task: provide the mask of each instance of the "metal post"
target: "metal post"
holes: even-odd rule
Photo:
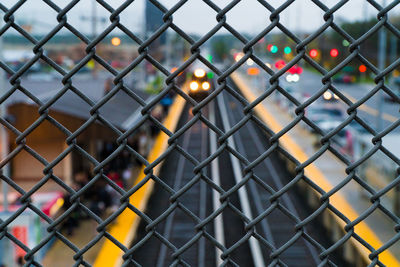
[[[1,152],[0,153],[1,157],[0,161],[5,159],[9,152],[9,148],[8,135],[7,131],[3,125],[0,125],[0,140],[1,138],[0,148]],[[10,263],[12,262],[11,241],[6,239],[2,239],[4,240],[2,250],[3,255],[2,256],[5,263],[9,262]],[[9,186],[6,181],[2,179],[3,206],[3,210],[7,215],[9,210],[8,195],[8,188]],[[5,72],[0,68],[0,96],[5,95],[6,89]],[[0,117],[4,119],[7,117],[7,112],[6,103],[4,102],[0,104]],[[10,177],[10,173],[9,164],[3,166],[1,171],[4,176]],[[3,36],[0,36],[0,60],[4,62],[3,57]],[[2,26],[2,23],[0,23],[0,26]]]
[[[397,37],[394,35],[392,35],[391,39],[390,50],[391,48],[390,52],[391,62],[394,62],[397,58]],[[400,214],[400,185],[397,185],[395,188],[394,207],[394,211],[397,216],[399,216]],[[397,85],[394,85],[393,77],[394,78],[393,73],[392,72],[391,77],[391,81],[390,81],[393,86],[396,86],[396,90],[398,90],[397,87]]]
[[[146,87],[146,61],[142,61],[139,68],[140,68],[140,83],[139,81],[140,86],[140,90],[145,91]],[[145,13],[144,19],[142,25],[141,37],[144,42],[147,38],[147,28],[146,19],[147,14]],[[148,4],[147,2],[146,4]]]
[[[172,51],[172,46],[171,41],[172,35],[171,37],[171,32],[169,32],[167,31],[169,30],[165,31],[166,39],[165,51],[165,61],[167,68],[171,69],[172,65],[172,59],[171,61]]]
[[[363,11],[364,21],[366,22],[368,19],[368,7],[369,3],[366,1],[365,0],[363,7]]]
[[[386,55],[386,31],[383,27],[379,32],[378,47],[378,67],[381,72],[385,67]],[[382,90],[379,90],[378,93],[378,114],[376,118],[376,129],[378,132],[382,130],[383,126],[382,122],[383,104],[383,95]],[[385,7],[386,5],[386,0],[383,0],[382,6]]]
[[[1,160],[5,159],[5,158],[8,154],[8,134],[4,126],[2,124],[0,127],[1,149]],[[4,211],[8,211],[8,198],[7,200],[8,192],[8,185],[3,179],[2,181],[3,201],[3,205]],[[5,93],[6,89],[5,85],[4,72],[1,68],[0,73],[0,95],[6,94]],[[7,115],[7,112],[6,105],[4,102],[0,104],[0,114],[1,118],[5,119]],[[10,175],[9,164],[5,164],[2,170],[3,175],[8,176]],[[3,53],[2,55],[3,47],[3,39],[1,35],[0,37],[0,60],[3,60]]]

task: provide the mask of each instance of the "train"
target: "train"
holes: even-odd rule
[[[207,73],[205,69],[201,68],[197,68],[188,76],[189,78],[189,96],[199,102],[205,98],[212,92],[213,88],[213,79],[212,81],[213,74],[210,72]]]

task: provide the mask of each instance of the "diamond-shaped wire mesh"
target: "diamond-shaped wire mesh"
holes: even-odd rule
[[[289,30],[280,20],[280,15],[296,1],[286,1],[277,8],[265,0],[257,0],[270,14],[268,26],[251,39],[237,31],[227,21],[227,14],[242,1],[236,0],[221,8],[216,1],[202,0],[215,13],[216,25],[197,40],[174,24],[173,16],[189,1],[182,0],[167,8],[157,0],[148,0],[163,14],[162,25],[146,36],[138,36],[119,18],[134,1],[125,1],[121,6],[115,7],[113,1],[97,0],[97,4],[109,12],[109,21],[101,31],[90,38],[69,22],[68,15],[80,1],[68,1],[62,8],[50,0],[42,1],[56,13],[57,24],[39,39],[16,21],[15,14],[27,4],[21,0],[8,7],[0,2],[4,22],[0,29],[0,38],[13,30],[31,44],[33,56],[16,70],[1,60],[0,66],[7,75],[7,85],[0,98],[0,104],[5,106],[13,95],[20,94],[35,108],[26,111],[36,114],[24,129],[18,128],[8,117],[0,117],[3,138],[7,133],[12,148],[1,160],[3,186],[7,186],[19,195],[18,204],[7,217],[0,220],[0,240],[9,240],[23,252],[25,266],[41,266],[38,253],[52,242],[61,242],[74,253],[75,266],[90,266],[84,255],[104,239],[118,247],[126,267],[135,264],[135,252],[152,237],[173,251],[173,264],[187,264],[181,255],[203,237],[221,252],[222,264],[236,264],[232,256],[240,245],[253,239],[269,248],[270,265],[284,265],[280,258],[287,248],[298,240],[304,240],[317,251],[321,265],[334,265],[335,259],[331,257],[336,250],[344,247],[351,239],[355,248],[368,251],[371,265],[384,265],[379,257],[400,240],[399,217],[381,201],[388,192],[396,189],[400,180],[400,159],[384,146],[382,139],[396,129],[400,123],[398,116],[388,127],[378,131],[370,126],[359,114],[360,107],[369,99],[383,91],[399,104],[400,98],[385,82],[385,78],[400,65],[400,58],[384,69],[378,69],[362,51],[361,46],[382,28],[399,39],[400,32],[389,20],[388,13],[398,5],[397,0],[384,7],[372,0],[366,1],[377,10],[377,23],[360,37],[351,36],[334,19],[335,12],[346,7],[347,0],[339,1],[331,7],[326,6],[323,1],[311,0],[323,13],[324,23],[305,38]],[[220,211],[203,218],[191,212],[179,198],[192,188],[190,182],[205,180],[207,185],[220,194],[220,207],[232,209],[244,224],[242,239],[230,247],[224,245],[203,225],[216,220]],[[250,218],[231,201],[231,195],[238,193],[240,187],[223,188],[212,182],[205,170],[211,166],[214,159],[223,157],[224,153],[234,156],[242,165],[243,183],[258,182],[270,195],[270,206],[255,218]],[[348,118],[327,133],[306,116],[306,109],[330,89],[346,106]],[[361,62],[374,76],[375,87],[359,100],[350,99],[333,81],[333,77],[354,60]],[[282,69],[274,70],[263,62],[256,52],[257,43],[278,29],[295,45],[296,54]],[[322,77],[319,90],[306,100],[297,99],[283,88],[280,79],[291,67],[303,61]],[[212,63],[202,54],[202,48],[222,28],[242,43],[243,57],[226,68]],[[322,66],[308,53],[310,44],[329,30],[335,32],[349,43],[346,57],[331,70]],[[256,106],[274,93],[280,93],[295,106],[295,117],[278,133],[256,115]],[[229,79],[250,59],[269,76],[267,88],[251,102],[236,91]],[[137,57],[120,70],[100,56],[96,48],[116,30],[122,32],[129,41],[138,44]],[[85,53],[70,71],[47,55],[46,46],[63,29],[73,34],[84,45]],[[356,161],[352,161],[335,146],[333,137],[355,120],[371,135],[372,146]],[[190,46],[190,55],[172,73],[150,50],[168,29]],[[320,137],[321,146],[302,163],[281,144],[284,135],[300,124],[308,124]],[[201,62],[215,74],[215,90],[199,103],[189,96],[178,74],[189,70],[191,64]],[[321,184],[306,175],[306,170],[325,153],[331,153],[346,166],[346,177],[326,193]],[[196,222],[195,236],[182,247],[176,247],[168,238],[156,230],[157,223],[164,222],[178,207]],[[240,149],[229,144],[229,138],[250,122],[269,136],[269,146],[253,161],[248,161]],[[191,154],[179,141],[199,120],[218,136],[218,147],[215,153],[200,159]],[[260,162],[278,152],[295,170],[287,185],[275,189],[261,181],[254,170]],[[164,75],[165,79],[161,92],[149,99],[132,90],[126,78],[130,72],[146,62]],[[274,210],[279,210],[296,223],[293,234],[286,244],[279,246],[257,232],[256,225]],[[130,201],[137,191],[151,181],[168,192],[169,207],[158,217],[152,218]],[[39,62],[45,63],[61,77],[57,93],[41,99],[23,81],[23,76]],[[105,173],[110,164],[124,153],[129,154],[144,166],[142,180],[131,187],[121,187]],[[358,171],[361,165],[379,153],[395,164],[396,178],[378,190],[368,184]],[[221,129],[207,116],[206,105],[217,102],[218,96],[226,93],[241,104],[241,119],[228,130]],[[351,182],[359,184],[372,204],[356,218],[348,219],[341,206],[332,206],[331,199]],[[192,117],[175,131],[153,111],[168,93],[173,93],[192,108]],[[165,159],[173,153],[177,153],[193,164],[192,173],[195,178],[177,188],[167,185],[157,170]],[[33,203],[32,198],[51,181],[58,185],[68,197],[63,199],[70,204],[57,218],[52,217]],[[283,197],[301,181],[318,196],[318,207],[306,216],[302,217],[285,207]],[[73,77],[92,62],[112,76],[106,94],[96,99]],[[393,234],[383,243],[372,244],[355,227],[378,210],[394,224]],[[146,124],[168,137],[168,147],[157,159],[140,150],[129,138]],[[146,235],[133,243],[124,243],[109,230],[118,218],[127,211],[137,214],[146,226]],[[11,224],[29,210],[46,228],[48,234],[32,248],[10,229]],[[28,188],[23,188],[13,178],[13,173],[4,170],[21,154],[40,165],[44,176]],[[71,241],[61,225],[78,211],[95,223],[95,236],[81,247]],[[307,226],[328,210],[334,217],[344,235],[327,246],[306,231]],[[91,167],[92,173],[80,188],[74,188],[60,176],[58,168],[74,152]],[[123,92],[125,98],[140,107],[139,119],[125,128],[116,126],[107,107],[114,97]],[[52,159],[45,158],[38,147],[31,146],[29,140],[42,125],[64,136],[64,145]],[[95,208],[84,201],[86,194],[100,194],[94,187],[101,181],[119,200],[118,207],[105,217],[98,214]],[[105,157],[99,158],[81,140],[82,136],[93,130],[100,123],[109,139],[116,143]],[[70,95],[82,108],[75,111],[79,120],[73,125],[51,110],[56,106],[68,105],[65,95]]]

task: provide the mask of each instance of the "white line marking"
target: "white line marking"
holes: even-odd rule
[[[254,266],[259,267],[265,267],[264,259],[262,255],[260,245],[257,239],[255,239],[252,235],[249,240],[250,249],[252,254],[252,257],[254,262]],[[245,186],[242,186],[238,191],[238,193],[243,212],[246,217],[251,220],[253,219],[248,196],[248,193]],[[228,114],[225,106],[222,94],[219,94],[217,97],[218,106],[220,110],[223,124],[224,130],[227,131],[231,128],[228,118]],[[240,183],[243,178],[241,171],[240,164],[239,160],[234,156],[230,152],[229,155],[232,163],[233,171],[236,183]],[[228,145],[236,150],[235,143],[231,135],[228,139]]]
[[[225,247],[224,231],[223,224],[223,218],[222,213],[216,217],[214,221],[215,233],[216,240]],[[212,179],[215,184],[220,187],[220,178],[218,157],[211,162],[211,173]],[[215,154],[217,150],[217,139],[216,134],[213,130],[209,129],[210,135],[210,153]],[[219,200],[220,196],[219,192],[215,190],[212,190],[212,194],[213,208],[214,212],[220,208],[221,204]],[[216,265],[221,266],[223,262],[221,258],[222,251],[217,247],[215,247],[216,251]],[[215,125],[216,123],[214,106],[212,103],[210,106],[210,122]]]

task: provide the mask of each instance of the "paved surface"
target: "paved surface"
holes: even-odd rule
[[[314,162],[315,166],[322,172],[332,185],[336,185],[342,181],[347,176],[345,172],[346,165],[340,162],[334,155],[329,152],[325,152],[319,159]],[[356,182],[352,181],[339,191],[355,211],[360,214],[370,207],[372,205],[366,196],[365,192]],[[384,243],[393,237],[396,233],[394,230],[395,224],[380,211],[376,211],[371,215],[365,221],[374,232],[377,237]],[[305,152],[308,157],[315,153],[315,151],[313,144],[315,137],[302,127],[296,125],[288,134],[295,142]],[[260,103],[270,112],[281,125],[286,125],[293,119],[286,111],[281,109],[270,97]],[[263,89],[254,87],[254,83],[243,75],[239,75],[257,97],[259,95],[263,92]],[[400,243],[398,242],[389,249],[400,261]],[[303,81],[303,85],[312,83],[312,81]],[[307,76],[302,78],[305,80]]]
[[[60,240],[56,240],[45,256],[42,263],[44,267],[45,266],[69,267],[74,265],[76,263],[73,257],[75,253]],[[80,249],[87,245],[98,233],[95,228],[99,225],[95,221],[90,219],[91,220],[86,220],[80,221],[79,227],[76,227],[73,232],[70,236],[66,235],[65,230],[63,233],[68,239]],[[92,265],[94,264],[98,254],[104,243],[105,239],[104,237],[100,241],[86,252],[85,251],[84,257],[85,261]],[[128,188],[130,188],[134,182],[139,172],[139,168],[133,168],[132,171],[131,178],[128,182]],[[109,214],[105,214],[104,217],[110,216]]]
[[[322,76],[312,72],[304,70],[298,83],[291,83],[290,86],[303,93],[313,94],[314,93],[322,88],[322,81],[321,83]],[[362,84],[358,83],[350,84],[334,83],[335,86],[347,97],[353,102],[357,101],[363,97],[374,88],[375,84]],[[375,128],[377,118],[379,101],[379,96],[376,94],[367,101],[359,109],[360,116],[365,120],[370,123],[371,126]],[[386,127],[399,118],[399,112],[400,104],[391,102],[385,101],[383,103],[383,126]],[[345,106],[344,102],[340,101],[338,102],[342,103],[344,108]],[[395,130],[400,133],[400,127]]]
[[[73,258],[74,254],[70,248],[60,241],[56,241],[46,255],[42,263],[44,267],[45,266],[69,267],[74,265],[75,261]],[[97,225],[94,221],[86,220],[80,222],[80,226],[76,228],[74,233],[70,236],[65,235],[71,242],[81,249],[89,242],[94,238],[97,233],[96,229]],[[84,254],[84,258],[88,263],[93,264],[100,248],[104,241],[105,240],[100,240],[99,242]]]

